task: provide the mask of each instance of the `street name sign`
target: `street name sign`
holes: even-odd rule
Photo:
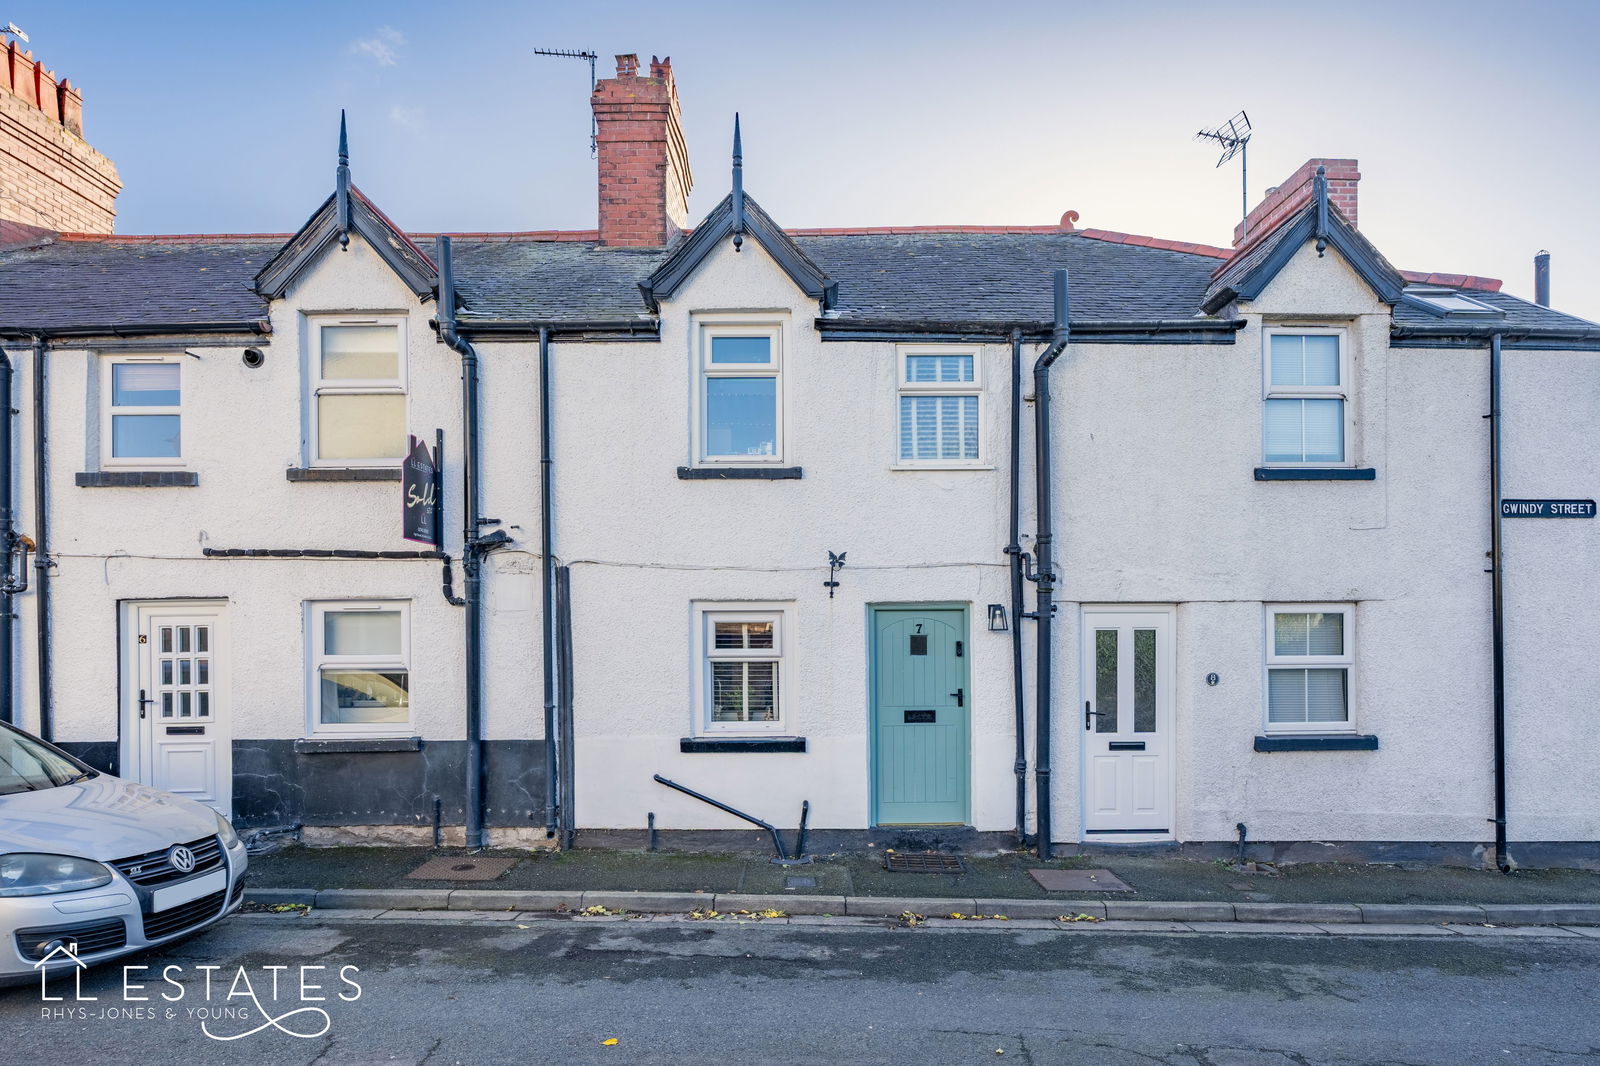
[[[1561,500],[1501,499],[1501,517],[1592,519],[1596,517],[1596,502],[1592,500]]]

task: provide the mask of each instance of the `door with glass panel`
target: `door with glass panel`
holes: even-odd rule
[[[878,608],[873,611],[873,784],[875,825],[962,825],[969,821],[970,721],[971,707],[964,611],[958,609]]]
[[[128,605],[125,615],[124,686],[124,726],[122,732],[122,776],[207,804],[225,815],[231,815],[231,724],[228,711],[226,605],[219,601],[165,601]]]
[[[1088,838],[1164,837],[1172,834],[1172,689],[1173,685],[1172,614],[1170,610],[1084,608],[1083,633],[1081,722],[1084,733],[1084,831]]]

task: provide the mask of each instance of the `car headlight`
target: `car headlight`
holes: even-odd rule
[[[215,812],[219,835],[224,848],[232,848],[240,844],[240,839],[228,820],[218,812]]]
[[[31,853],[0,855],[0,897],[32,896],[76,891],[101,887],[111,883],[111,871],[101,863],[69,856]]]

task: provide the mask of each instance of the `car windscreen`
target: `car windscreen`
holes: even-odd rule
[[[88,775],[83,769],[57,752],[25,735],[8,729],[0,728],[0,795],[41,790],[60,786]]]

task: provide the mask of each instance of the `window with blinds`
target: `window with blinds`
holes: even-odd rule
[[[897,458],[902,465],[972,465],[980,462],[980,425],[982,392],[979,386],[979,359],[977,350],[917,349],[901,348],[900,357]]]
[[[407,419],[404,334],[402,321],[342,320],[312,323],[316,349],[312,362],[310,426],[311,463],[326,465],[394,465],[406,455]]]
[[[1269,731],[1310,732],[1337,732],[1351,730],[1351,677],[1354,665],[1351,627],[1353,608],[1347,605],[1294,605],[1267,608],[1267,727]]]
[[[1345,464],[1348,454],[1349,397],[1343,332],[1335,330],[1305,331],[1273,331],[1266,334],[1264,425],[1264,460],[1270,465]]]
[[[783,677],[782,610],[721,610],[699,607],[701,653],[704,663],[702,690],[702,728],[709,732],[770,732],[782,726],[784,709],[782,695]]]

